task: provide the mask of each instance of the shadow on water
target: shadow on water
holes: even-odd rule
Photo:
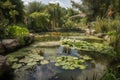
[[[18,69],[14,71],[15,76],[14,79],[15,80],[86,80],[87,77],[88,79],[89,80],[93,80],[93,77],[96,73],[96,80],[98,80],[103,76],[104,72],[105,68],[106,70],[106,65],[102,64],[98,62],[95,62],[94,64],[87,62],[86,61],[87,67],[85,70],[76,69],[74,70],[65,70],[60,67],[56,67],[54,64],[54,57],[61,56],[61,55],[65,55],[78,56],[76,57],[80,56],[79,51],[78,51],[74,49],[68,49],[61,46],[53,47],[47,47],[49,48],[45,47],[46,48],[42,47],[39,47],[37,46],[35,47],[43,51],[44,53],[45,58],[46,58],[47,60],[48,56],[51,61],[49,64],[45,65],[37,65],[35,66],[31,69],[27,69],[27,70],[23,68]]]

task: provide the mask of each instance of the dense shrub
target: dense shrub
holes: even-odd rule
[[[26,28],[15,25],[11,26],[9,26],[6,30],[6,31],[5,35],[9,38],[17,38],[27,36],[29,35],[29,30]]]
[[[77,27],[77,25],[74,21],[70,20],[67,20],[64,25],[63,28],[66,29],[72,29]]]
[[[35,31],[48,31],[46,30],[50,29],[49,22],[49,14],[45,13],[37,12],[33,12],[35,13],[30,14],[30,18],[31,20],[30,24],[31,28]]]
[[[6,29],[5,34],[6,38],[13,38],[18,39],[21,45],[24,45],[25,43],[24,37],[28,36],[29,34],[29,30],[27,28],[18,26],[16,25],[12,25],[14,26],[10,26]]]

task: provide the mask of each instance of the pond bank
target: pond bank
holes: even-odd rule
[[[0,54],[7,55],[5,54],[13,51],[15,51],[20,48],[28,45],[34,42],[34,35],[30,35],[23,40],[26,40],[27,38],[27,42],[23,43],[25,44],[23,46],[20,41],[17,39],[4,39],[0,41]]]

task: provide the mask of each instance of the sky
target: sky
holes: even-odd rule
[[[71,3],[70,0],[21,0],[25,3],[23,4],[28,4],[28,3],[33,1],[37,1],[41,2],[45,4],[52,3],[59,3],[60,5],[61,6],[66,8],[71,7]],[[79,2],[81,2],[81,0],[72,0],[78,3]]]

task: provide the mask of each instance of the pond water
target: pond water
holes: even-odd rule
[[[106,67],[106,63],[95,61],[94,62],[94,63],[89,62],[89,61],[85,63],[87,66],[88,67],[84,70],[77,69],[73,70],[65,70],[60,67],[57,67],[53,64],[55,64],[54,59],[54,58],[62,55],[66,55],[75,56],[77,57],[81,55],[82,54],[78,51],[74,49],[68,49],[61,46],[60,45],[58,41],[58,45],[56,42],[52,42],[48,43],[48,41],[46,44],[47,46],[44,45],[43,47],[42,42],[38,43],[36,43],[30,46],[20,50],[14,53],[17,53],[19,56],[19,53],[24,53],[32,49],[37,49],[41,50],[44,54],[43,56],[48,60],[50,60],[50,63],[49,63],[45,65],[36,65],[31,69],[23,69],[25,68],[16,69],[14,72],[14,80],[98,80],[104,75]],[[56,43],[57,45],[55,46],[55,43]],[[54,45],[50,45],[53,44],[54,44]]]

